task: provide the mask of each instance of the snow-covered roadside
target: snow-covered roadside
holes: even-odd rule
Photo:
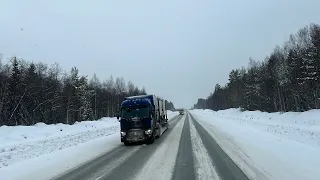
[[[307,132],[319,133],[319,119],[315,118],[320,116],[320,112],[316,110],[303,113],[286,113],[282,114],[276,113],[248,112],[241,112],[234,109],[215,112],[210,110],[192,110],[191,112],[204,128],[216,139],[219,144],[247,175],[253,179],[265,179],[288,180],[296,179],[299,180],[311,180],[320,179],[320,175],[318,168],[320,165],[320,149],[317,143],[319,139],[312,138],[308,135],[300,134],[300,128]],[[288,129],[292,129],[291,133],[275,133],[275,131],[282,132],[288,131]]]
[[[47,179],[79,165],[84,162],[96,157],[120,145],[121,145],[119,134],[120,129],[118,120],[115,118],[103,118],[96,121],[89,121],[79,122],[72,125],[59,124],[47,125],[43,123],[39,123],[34,126],[17,126],[13,127],[5,126],[0,127],[0,179]],[[168,117],[169,119],[175,116],[177,112],[168,111]]]
[[[40,123],[33,126],[20,126],[12,127],[4,126],[0,127],[0,169],[10,165],[46,154],[50,153],[81,144],[97,138],[104,137],[119,132],[119,123],[116,118],[102,118],[101,120],[95,121],[87,121],[76,123],[72,125],[59,124],[47,125]]]
[[[40,180],[49,179],[76,167],[83,163],[92,159],[119,146],[120,144],[119,139],[119,135],[120,134],[116,133],[111,135],[94,139],[85,143],[80,144],[46,154],[13,164],[7,167],[0,169],[0,175],[1,179],[10,180]]]
[[[226,109],[228,110],[215,111],[205,110],[203,111],[221,118],[225,118],[228,120],[238,124],[242,126],[251,127],[276,135],[281,138],[285,138],[293,140],[316,147],[320,147],[320,110],[311,110],[307,112],[292,112],[280,114],[281,113],[269,113],[257,111],[247,111],[241,112],[240,109]]]
[[[169,120],[178,115],[180,113],[177,111],[169,111],[168,109],[167,113],[167,117]]]

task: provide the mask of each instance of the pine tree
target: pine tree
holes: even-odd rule
[[[232,70],[229,75],[229,80],[228,87],[230,95],[230,106],[234,108],[240,107],[241,95],[241,79],[240,70],[238,69],[234,70]]]
[[[92,105],[90,100],[93,95],[94,91],[90,90],[89,90],[88,86],[87,79],[86,77],[81,77],[79,81],[79,91],[78,95],[81,102],[80,110],[81,114],[81,120],[92,120],[93,118],[93,114]]]
[[[72,68],[70,72],[61,77],[61,70],[58,64],[54,64],[49,69],[47,64],[41,63],[34,64],[23,60],[18,60],[14,57],[11,61],[11,64],[2,64],[0,56],[0,125],[32,125],[38,122],[43,122],[48,124],[57,123],[67,123],[72,124],[76,121],[98,119],[107,116],[114,116],[119,105],[117,101],[121,101],[124,96],[129,96],[129,91],[126,86],[125,82],[123,78],[117,78],[120,91],[117,93],[115,84],[112,77],[105,83],[101,84],[95,74],[89,84],[85,76],[79,77],[79,72],[76,67]],[[140,89],[131,82],[131,94],[138,95],[142,93],[146,93],[144,89]]]
[[[259,108],[259,102],[261,102],[260,98],[261,82],[261,77],[259,73],[259,66],[257,62],[251,59],[250,59],[248,71],[244,77],[244,91],[245,89],[244,98],[244,108],[250,110],[254,110]]]
[[[8,94],[9,97],[8,108],[10,115],[8,124],[11,125],[16,125],[20,124],[19,117],[19,113],[20,109],[19,108],[20,104],[21,92],[20,86],[21,82],[21,76],[20,71],[18,65],[19,67],[19,65],[17,60],[15,56],[12,61],[12,70],[10,76]]]
[[[310,33],[312,46],[313,58],[315,60],[314,65],[315,63],[315,68],[317,73],[317,77],[318,81],[316,82],[315,83],[314,89],[314,93],[313,95],[315,104],[315,108],[320,108],[320,25],[315,24],[311,24],[310,27]]]
[[[145,88],[146,87],[143,87],[139,94],[142,95],[146,95],[147,94]]]
[[[304,56],[302,58],[302,64],[300,67],[301,75],[302,75],[300,79],[301,85],[305,85],[309,87],[315,85],[315,81],[316,83],[319,79],[318,78],[319,76],[316,67],[316,62],[314,58],[316,56],[314,51],[312,50],[314,49],[310,49],[310,51],[306,51]]]
[[[34,109],[35,110],[39,103],[36,102],[37,94],[36,95],[37,85],[37,79],[36,68],[34,63],[32,63],[30,64],[24,79],[24,84],[27,88],[26,96],[25,97],[22,104],[24,107],[25,111],[25,115],[27,118],[32,120],[27,124],[29,125],[34,124],[36,120],[35,113]],[[38,110],[37,113],[39,113]]]

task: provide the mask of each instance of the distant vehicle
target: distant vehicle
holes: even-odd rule
[[[184,115],[184,110],[183,109],[179,109],[179,113],[180,115]]]
[[[134,142],[139,142],[143,141],[149,144],[153,143],[156,138],[160,137],[162,132],[168,128],[167,121],[167,113],[165,105],[165,101],[159,98],[154,95],[144,95],[138,96],[126,97],[122,103],[121,103],[119,115],[117,117],[120,123],[121,130],[120,134],[121,136],[121,140],[126,146]]]

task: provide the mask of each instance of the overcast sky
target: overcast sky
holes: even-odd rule
[[[204,98],[211,93],[216,83],[225,84],[231,69],[247,65],[249,56],[256,60],[263,60],[273,49],[277,44],[281,44],[288,39],[289,35],[298,31],[298,29],[313,22],[320,23],[320,1],[314,0],[189,0],[53,0],[0,0],[0,51],[5,57],[16,56],[30,61],[51,63],[58,62],[64,70],[69,70],[75,65],[82,73],[91,76],[96,73],[100,80],[106,80],[111,74],[115,77],[122,76],[126,81],[130,80],[140,87],[145,86],[148,93],[156,94],[174,102],[176,107],[191,107],[200,97]]]

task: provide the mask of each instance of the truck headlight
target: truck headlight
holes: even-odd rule
[[[126,132],[121,132],[121,136],[125,136],[126,134]]]
[[[147,135],[151,135],[152,134],[152,130],[146,130],[145,133]]]

